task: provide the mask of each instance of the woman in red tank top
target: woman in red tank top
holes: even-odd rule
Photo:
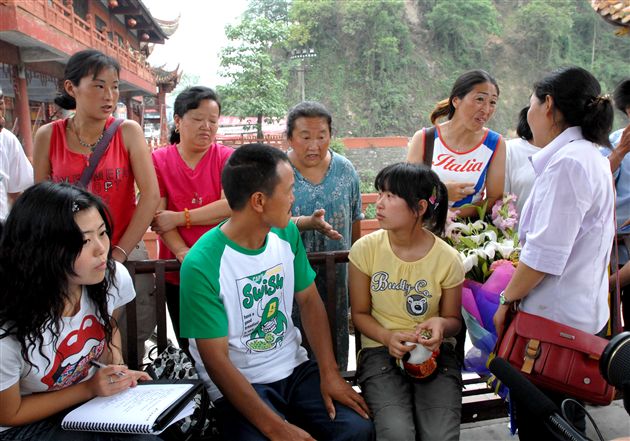
[[[54,100],[56,104],[65,109],[76,109],[74,116],[42,126],[35,135],[34,163],[35,183],[45,180],[77,182],[88,163],[89,158],[107,128],[115,119],[111,116],[119,97],[119,76],[120,66],[116,60],[96,50],[84,50],[73,55],[66,66],[63,92]],[[159,202],[158,185],[149,150],[141,127],[134,120],[124,120],[110,142],[88,185],[88,190],[100,196],[106,203],[113,216],[114,232],[112,239],[112,256],[122,263],[141,240],[151,221]],[[137,204],[134,182],[140,193]]]
[[[75,109],[75,116],[42,126],[36,133],[34,143],[34,171],[35,183],[49,179],[53,181],[75,183],[79,181],[92,153],[107,128],[114,120],[111,115],[119,99],[119,76],[120,66],[116,60],[96,50],[86,50],[75,53],[69,60],[65,70],[63,90],[55,100],[56,104],[65,109]],[[87,190],[101,197],[109,208],[113,229],[110,256],[118,261],[149,259],[142,238],[152,219],[159,202],[159,189],[149,150],[141,127],[134,120],[125,120],[120,125],[106,148],[87,186]],[[142,362],[145,344],[156,326],[154,283],[153,275],[146,274],[136,277],[136,310],[138,362]],[[123,344],[122,353],[127,354],[126,320],[124,314],[118,317]],[[136,185],[140,194],[136,205]]]

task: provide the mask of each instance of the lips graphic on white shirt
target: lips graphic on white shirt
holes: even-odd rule
[[[58,345],[54,361],[47,375],[43,377],[41,381],[48,386],[49,390],[57,390],[78,383],[89,374],[90,367],[89,360],[98,359],[102,354],[105,343],[105,333],[101,322],[93,315],[86,315],[82,321],[80,328],[69,333]]]

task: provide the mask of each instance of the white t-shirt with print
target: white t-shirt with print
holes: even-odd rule
[[[54,347],[51,334],[48,330],[44,335],[42,351],[48,360],[40,354],[39,345],[30,348],[29,359],[35,368],[31,367],[22,357],[20,344],[14,336],[0,339],[0,391],[5,390],[19,382],[21,396],[58,390],[92,378],[96,369],[90,365],[90,360],[98,360],[103,353],[106,345],[104,330],[95,304],[90,300],[84,287],[82,293],[79,312],[71,317],[63,317],[59,336]],[[124,305],[136,297],[131,277],[123,265],[116,262],[115,287],[111,287],[108,297],[108,313],[111,315],[115,309]]]
[[[196,339],[209,339],[227,337],[229,358],[232,363],[250,383],[265,384],[281,380],[289,376],[297,366],[307,360],[306,350],[301,346],[301,333],[294,325],[291,317],[294,295],[310,286],[314,282],[315,274],[308,261],[297,227],[291,221],[285,229],[272,228],[267,235],[264,246],[256,250],[246,249],[231,241],[217,226],[198,240],[186,257],[181,270],[180,301],[181,316],[186,318],[181,323],[181,337],[189,337],[190,349],[200,377],[205,383],[211,399],[216,400],[222,395],[207,373],[196,345]]]

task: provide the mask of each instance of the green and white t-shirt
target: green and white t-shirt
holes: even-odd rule
[[[182,265],[180,292],[181,336],[190,338],[190,349],[200,376],[206,384],[211,399],[215,400],[223,395],[209,378],[197,349],[195,339],[228,337],[229,353],[230,360],[251,383],[269,383],[281,380],[289,376],[295,367],[307,360],[306,350],[301,345],[301,336],[291,319],[294,293],[304,290],[314,281],[315,273],[309,263],[297,229],[291,221],[285,229],[271,229],[262,248],[254,250],[241,247],[226,237],[219,225],[200,238],[187,255]]]

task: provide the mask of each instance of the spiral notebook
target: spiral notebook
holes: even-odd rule
[[[96,397],[73,410],[66,415],[61,423],[61,427],[66,430],[140,434],[159,434],[172,424],[193,413],[195,404],[193,397],[202,390],[204,384],[199,381],[172,380],[167,383],[163,381],[153,381],[139,382],[138,386],[109,397]]]

